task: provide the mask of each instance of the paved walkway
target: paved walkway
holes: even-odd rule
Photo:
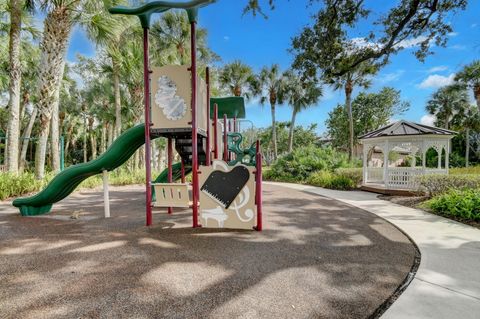
[[[410,236],[418,246],[422,254],[421,263],[417,273],[410,285],[394,304],[387,311],[382,318],[463,318],[480,318],[480,230],[454,221],[415,209],[394,204],[390,202],[378,199],[376,194],[357,191],[353,192],[337,191],[303,185],[280,183],[284,186],[336,199],[371,212],[387,220],[397,226]]]

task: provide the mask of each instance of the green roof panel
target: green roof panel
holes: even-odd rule
[[[223,97],[221,98],[210,98],[210,116],[212,120],[214,116],[214,104],[218,104],[218,115],[219,119],[223,117],[226,113],[227,118],[231,118],[244,119],[245,117],[245,102],[243,97]]]

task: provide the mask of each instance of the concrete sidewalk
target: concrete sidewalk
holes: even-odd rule
[[[282,183],[271,183],[332,198],[371,212],[387,220],[397,226],[410,236],[418,246],[421,252],[421,264],[415,277],[408,287],[385,313],[382,318],[480,318],[480,230],[454,221],[419,210],[402,206],[378,199],[376,194],[358,191],[335,191],[312,186]]]

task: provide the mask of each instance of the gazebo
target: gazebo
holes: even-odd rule
[[[448,174],[450,141],[457,132],[402,120],[361,136],[360,141],[363,146],[363,189],[387,194],[392,193],[408,192],[417,189],[415,177],[428,174]]]

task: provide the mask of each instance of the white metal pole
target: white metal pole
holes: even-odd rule
[[[107,170],[103,170],[103,180],[104,200],[104,217],[109,219],[110,215],[109,194],[108,172]]]

